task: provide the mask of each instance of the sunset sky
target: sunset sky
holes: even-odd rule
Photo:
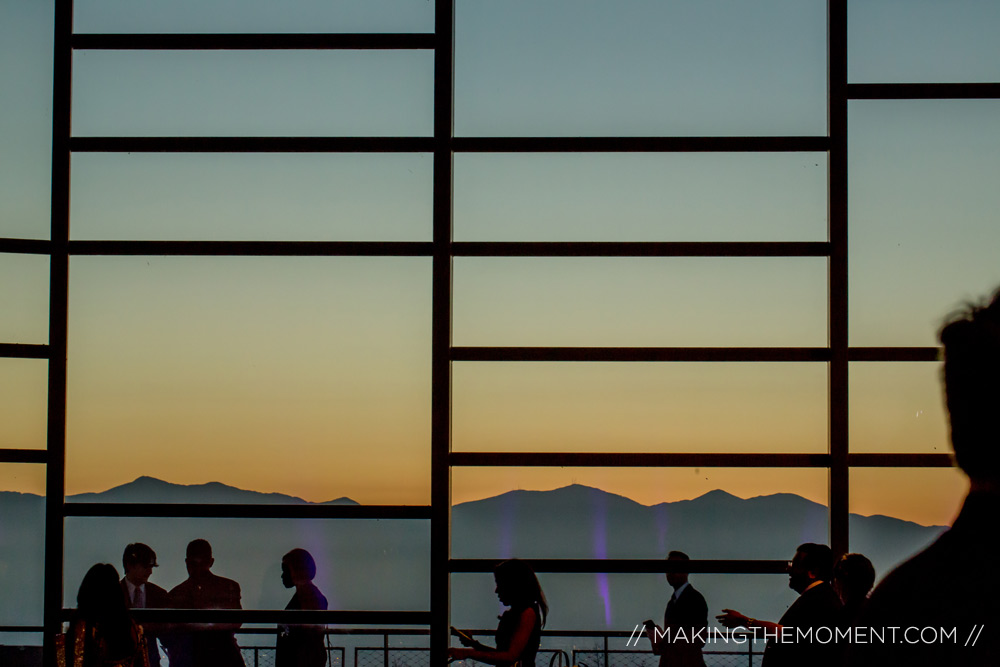
[[[362,503],[428,504],[430,497],[430,258],[74,257],[70,261],[67,493],[102,490],[147,474],[180,484],[213,481],[321,501],[347,495]],[[822,135],[826,133],[826,1],[817,0],[715,1],[457,0],[454,127],[458,136]],[[928,346],[947,312],[999,285],[1000,101],[855,101],[850,104],[850,345]],[[822,363],[459,363],[453,365],[453,447],[454,451],[825,452],[827,447],[827,370]],[[823,258],[458,258],[454,260],[454,345],[826,346],[827,261]],[[454,238],[481,241],[826,241],[826,154],[458,154],[454,161]],[[80,154],[72,156],[72,239],[425,240],[431,239],[431,154]],[[159,52],[77,51],[74,60],[74,135],[426,136],[432,133],[432,54],[428,51]],[[1000,4],[984,1],[859,0],[850,4],[850,81],[855,82],[1000,81]],[[0,1],[0,237],[49,238],[52,8],[35,0]],[[422,0],[298,1],[297,11],[262,0],[232,3],[187,0],[168,3],[78,0],[77,32],[432,31],[433,3]],[[744,497],[787,490],[825,503],[826,471],[812,470],[454,469],[456,503],[517,488],[553,488],[577,481],[649,503],[692,497],[718,487]],[[948,452],[936,363],[854,363],[850,371],[851,449],[857,452]],[[949,470],[852,470],[852,510],[940,524],[950,522],[965,487],[960,474]],[[48,259],[3,253],[0,257],[0,343],[47,343]],[[46,362],[0,358],[0,447],[45,448]],[[41,467],[0,463],[0,489],[41,492]]]

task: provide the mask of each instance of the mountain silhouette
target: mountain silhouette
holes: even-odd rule
[[[289,593],[280,584],[280,557],[294,546],[310,549],[319,564],[317,583],[330,600],[331,608],[426,610],[429,604],[429,522],[421,520],[373,520],[68,517],[65,522],[65,606],[73,606],[80,579],[93,562],[110,562],[120,569],[121,550],[129,542],[142,541],[156,549],[159,565],[151,580],[169,589],[184,579],[184,549],[191,538],[206,538],[213,544],[217,573],[242,583],[244,608],[283,608]],[[693,499],[647,506],[623,496],[576,484],[549,491],[513,491],[490,498],[456,505],[452,512],[452,556],[456,558],[662,558],[670,549],[680,549],[696,559],[789,559],[800,542],[828,540],[825,506],[788,493],[742,499],[718,489]],[[648,574],[540,574],[551,605],[550,629],[632,629],[636,622],[660,616],[670,591],[662,575]],[[0,624],[41,624],[44,498],[29,494],[0,492],[0,591]],[[184,486],[145,476],[104,492],[74,495],[67,502],[305,504],[300,497],[233,488],[219,482]],[[713,614],[724,607],[736,608],[755,617],[776,619],[795,598],[782,575],[692,575],[692,582],[705,594]],[[880,575],[933,540],[943,530],[889,517],[850,515],[851,549],[869,555]],[[452,622],[461,627],[494,627],[499,609],[490,574],[453,574],[452,579]],[[357,504],[347,497],[329,503]]]

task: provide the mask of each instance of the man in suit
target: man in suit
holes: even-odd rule
[[[762,663],[762,667],[832,667],[839,663],[841,654],[836,643],[824,641],[837,630],[841,615],[841,602],[830,583],[833,565],[832,551],[826,545],[806,543],[799,546],[793,559],[788,565],[789,586],[800,595],[776,623],[750,618],[732,609],[723,609],[723,613],[716,618],[726,628],[758,628],[760,632],[754,636],[768,638]]]
[[[241,609],[241,592],[239,584],[232,580],[215,575],[210,570],[214,563],[211,546],[205,539],[196,539],[187,546],[185,563],[190,577],[170,591],[171,607],[179,609]],[[233,632],[241,625],[212,623],[182,626],[171,638],[167,648],[171,667],[246,667]]]
[[[125,575],[120,583],[127,607],[135,609],[146,608],[164,608],[170,606],[169,596],[166,590],[148,581],[154,567],[157,567],[156,554],[148,545],[141,543],[133,543],[126,546],[122,558],[122,562]],[[160,628],[156,624],[142,623],[142,627],[147,643],[150,667],[159,667],[160,657],[157,642],[157,633]]]
[[[969,493],[954,524],[936,542],[887,575],[871,595],[856,624],[882,632],[883,638],[850,645],[849,664],[861,667],[892,664],[912,666],[953,665],[980,667],[1000,665],[1000,580],[994,574],[997,564],[997,550],[989,535],[996,535],[1000,504],[1000,302],[1000,290],[996,291],[988,304],[968,306],[940,330],[939,339],[944,349],[943,375],[945,399],[951,430],[951,440],[956,462],[969,479]],[[894,639],[887,628],[896,628]]]
[[[664,613],[664,625],[662,630],[651,620],[645,620],[644,625],[645,632],[651,643],[653,653],[660,656],[659,667],[706,667],[702,654],[707,628],[708,608],[705,599],[688,581],[689,573],[681,571],[671,571],[666,573],[666,580],[674,590]],[[666,560],[683,563],[689,560],[688,554],[678,551],[670,551]]]

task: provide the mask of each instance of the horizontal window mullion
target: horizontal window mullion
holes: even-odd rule
[[[47,450],[21,449],[0,449],[0,463],[31,463],[44,464],[48,462],[48,454]]]
[[[454,152],[827,152],[831,144],[827,136],[740,136],[718,137],[657,137],[457,137],[452,140]]]
[[[229,34],[210,33],[192,34],[130,34],[78,33],[71,37],[72,48],[78,50],[328,50],[332,49],[353,50],[370,49],[385,50],[434,49],[436,37],[433,33],[255,33]]]
[[[69,143],[71,152],[122,152],[241,153],[268,152],[291,153],[374,153],[391,152],[406,153],[415,152],[432,153],[438,142],[434,137],[395,137],[387,136],[365,137],[281,137],[277,136],[253,137],[142,137],[108,137],[86,136],[70,138]]]
[[[783,574],[787,572],[787,561],[779,560],[686,560],[681,563],[660,559],[534,559],[526,558],[525,561],[530,564],[535,572],[560,573],[662,573],[673,571],[682,571],[688,573],[746,574]],[[491,572],[500,559],[450,559],[449,564],[450,573],[468,573]]]
[[[941,361],[941,348],[932,347],[853,347],[848,349],[848,360],[854,362],[908,362]]]
[[[1000,83],[856,83],[847,85],[847,99],[861,100],[922,99],[1000,99]]]
[[[954,460],[952,455],[944,453],[854,453],[847,456],[848,467],[880,467],[903,468],[926,467],[944,467],[949,468],[954,466]]]
[[[43,239],[30,239],[0,238],[0,253],[23,254],[50,254],[52,250],[52,245],[51,241]]]
[[[434,250],[432,242],[336,241],[124,241],[69,241],[69,251],[71,255],[94,255],[207,256],[430,256]]]
[[[50,355],[50,349],[48,345],[44,344],[8,344],[0,343],[0,358],[20,358],[43,359],[48,359]]]
[[[454,467],[658,467],[711,467],[788,468],[829,467],[831,458],[829,454],[787,453],[630,453],[608,452],[579,453],[563,452],[452,452],[449,456],[449,464]]]
[[[522,257],[828,257],[832,246],[827,242],[453,242],[452,247],[454,256]]]
[[[316,610],[261,610],[239,609],[159,609],[145,608],[130,611],[137,620],[147,622],[234,623],[275,623],[384,625],[427,625],[430,621],[430,613],[425,611]],[[62,609],[63,618],[68,620],[73,614],[73,609]]]
[[[519,361],[618,362],[827,362],[832,358],[829,348],[728,348],[718,347],[704,348],[682,347],[475,347],[453,347],[451,357],[453,361]]]

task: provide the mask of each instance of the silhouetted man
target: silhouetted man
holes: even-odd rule
[[[651,644],[653,653],[660,656],[659,667],[705,667],[702,651],[707,630],[708,608],[705,599],[688,581],[688,572],[666,572],[666,580],[674,590],[665,610],[662,630],[651,620],[645,620],[644,627]],[[683,562],[690,560],[685,553],[678,551],[670,551],[667,558],[668,561]]]
[[[147,608],[161,608],[170,607],[169,595],[166,590],[148,581],[154,567],[157,567],[156,555],[152,548],[142,543],[134,543],[126,546],[122,558],[123,567],[125,574],[120,583],[128,607],[136,609]],[[142,625],[147,644],[150,667],[160,667],[159,650],[157,646],[157,633],[161,627],[155,624],[143,623]]]
[[[190,577],[170,591],[172,607],[180,609],[241,609],[241,593],[239,583],[216,575],[209,570],[214,564],[211,546],[205,539],[196,539],[187,546],[185,563]],[[240,624],[217,624],[188,624],[172,636],[167,647],[171,667],[246,667],[233,632]]]
[[[768,637],[762,667],[831,667],[839,662],[840,653],[833,642],[816,641],[816,636],[826,641],[827,633],[835,633],[840,619],[841,602],[830,584],[833,564],[832,550],[824,544],[805,543],[799,546],[793,559],[788,565],[789,587],[801,594],[776,623],[751,618],[727,608],[716,619],[727,628],[760,628],[756,637]]]
[[[1000,510],[1000,291],[996,292],[988,305],[967,308],[939,331],[939,338],[944,348],[944,389],[956,462],[970,479],[970,491],[951,529],[942,535],[936,542],[889,574],[873,592],[857,623],[877,629],[895,627],[895,638],[891,644],[887,629],[884,641],[855,642],[851,648],[850,663],[861,666],[893,664],[924,666],[937,665],[1000,666],[1000,581],[997,577],[998,552],[994,542]]]

